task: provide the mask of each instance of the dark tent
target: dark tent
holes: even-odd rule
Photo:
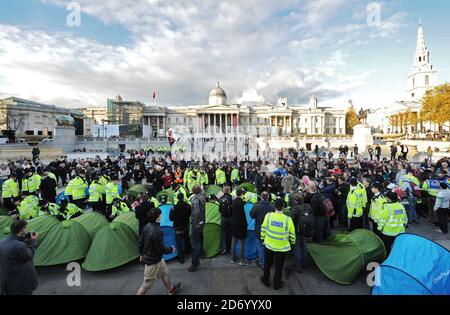
[[[85,260],[82,265],[83,269],[90,271],[102,271],[118,267],[134,260],[139,257],[138,239],[137,236],[129,226],[123,223],[117,222],[113,222],[103,227],[96,233]]]
[[[109,224],[108,223],[107,219],[101,214],[96,212],[88,212],[90,213],[85,213],[80,216],[73,219],[73,221],[75,221],[81,224],[91,236],[91,239],[94,239],[95,233],[101,229],[105,226]]]
[[[89,233],[86,230],[80,223],[71,220],[60,222],[52,228],[37,249],[34,258],[34,262],[36,266],[49,266],[63,264],[78,260],[83,258],[87,255],[91,241]]]
[[[336,282],[342,284],[352,284],[370,262],[381,262],[385,257],[385,250],[384,245],[380,238],[370,231],[365,229],[359,229],[351,232],[339,232],[330,236],[323,244],[313,243],[308,244],[308,250],[317,266],[324,275]]]

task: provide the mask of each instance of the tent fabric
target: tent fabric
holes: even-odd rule
[[[1,240],[9,236],[10,234],[10,225],[12,224],[13,220],[10,216],[0,216],[0,240]]]
[[[59,221],[55,218],[52,216],[48,215],[45,215],[29,220],[28,223],[26,230],[29,231],[33,231],[38,233],[38,240],[37,238],[38,246],[44,240],[49,232],[54,226],[58,225]]]
[[[139,194],[143,193],[147,193],[147,191],[148,191],[146,186],[141,184],[138,184],[133,186],[126,192],[129,194],[133,196],[133,197],[137,197]]]
[[[50,230],[35,252],[34,261],[36,266],[50,266],[62,264],[78,260],[86,257],[91,243],[90,235],[80,223],[69,220],[67,221],[60,222]]]
[[[236,190],[237,191],[239,189],[243,189],[248,192],[255,193],[256,193],[257,189],[256,191],[256,186],[250,183],[243,183],[241,184],[240,184]]]
[[[170,212],[173,207],[173,204],[163,204],[165,205],[160,205],[159,207],[161,211],[161,217],[160,226],[163,227],[163,226],[168,227],[173,227],[173,223],[169,218]]]
[[[250,217],[250,213],[254,205],[251,203],[247,203],[244,207],[245,212],[247,221],[247,237],[244,243],[244,255],[246,259],[251,260],[258,258],[258,245],[254,230],[255,230],[255,219]],[[239,252],[240,244],[239,242],[236,247],[236,254],[240,253]]]
[[[209,258],[218,255],[221,251],[221,216],[219,210],[219,204],[207,202],[205,208],[205,224],[203,234],[204,238],[203,247],[205,257]]]
[[[115,222],[105,225],[96,233],[85,260],[82,265],[83,269],[90,271],[103,271],[118,267],[134,260],[139,257],[138,239],[137,236],[129,226],[120,222]]]
[[[1,205],[0,206],[0,216],[7,216],[9,215],[9,211],[4,207]]]
[[[176,236],[175,231],[173,227],[165,226],[161,226],[161,230],[163,233],[163,241],[164,245],[169,247],[172,246],[176,248]],[[167,254],[163,255],[163,259],[166,261],[176,258],[178,255],[177,251],[176,253]]]
[[[217,194],[223,190],[222,187],[215,185],[207,185],[205,189],[205,194],[208,196],[213,195],[217,196]]]
[[[59,205],[61,202],[61,200],[66,199],[68,201],[70,201],[68,197],[65,194],[63,190],[61,193],[60,192],[56,198],[56,203]]]
[[[419,235],[405,233],[396,237],[391,253],[387,259],[377,268],[375,284],[372,291],[373,295],[450,295],[450,253],[446,248],[435,242]]]
[[[114,222],[118,222],[123,223],[127,225],[135,232],[136,236],[140,235],[139,234],[139,222],[135,216],[135,215],[134,211],[129,211],[118,216],[112,221]]]
[[[96,212],[88,212],[90,213],[85,213],[80,216],[73,219],[73,221],[75,221],[81,224],[88,232],[92,240],[93,240],[96,233],[98,231],[108,224],[108,222],[106,218],[101,214]]]
[[[308,244],[308,250],[317,266],[324,275],[334,281],[341,284],[350,284],[354,282],[364,268],[371,262],[380,262],[384,259],[386,254],[384,245],[380,238],[370,231],[363,229],[359,229],[351,232],[339,232],[331,236],[324,242],[320,244],[316,243],[312,243]]]

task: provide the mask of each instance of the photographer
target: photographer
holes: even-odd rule
[[[11,229],[11,235],[0,242],[0,289],[1,295],[31,295],[33,291],[37,288],[37,276],[34,265],[33,259],[37,244],[38,234],[34,232],[26,233],[27,222],[23,220],[12,222],[10,229]]]

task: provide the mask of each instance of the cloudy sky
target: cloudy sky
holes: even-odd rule
[[[119,94],[126,100],[139,100],[151,106],[153,90],[157,92],[157,103],[163,105],[205,104],[209,93],[218,80],[227,93],[230,102],[275,102],[281,96],[287,96],[291,105],[305,105],[312,95],[316,95],[321,105],[346,107],[350,98],[359,107],[380,107],[405,97],[406,79],[412,64],[412,56],[416,42],[418,20],[423,19],[426,43],[431,51],[431,60],[438,71],[438,82],[450,81],[450,37],[449,0],[393,0],[376,2],[381,9],[378,24],[372,1],[354,0],[179,0],[77,0],[81,10],[81,25],[70,27],[67,22],[77,22],[75,11],[68,9],[66,0],[1,0],[0,6],[0,98],[15,96],[67,107],[104,106],[107,98]]]

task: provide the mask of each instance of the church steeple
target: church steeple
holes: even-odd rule
[[[424,33],[422,21],[419,22],[416,47],[413,58],[413,66],[411,70],[410,75],[408,78],[408,88],[407,92],[410,100],[420,102],[425,95],[426,91],[434,87],[436,83],[436,71],[430,61],[430,53],[425,43]]]

